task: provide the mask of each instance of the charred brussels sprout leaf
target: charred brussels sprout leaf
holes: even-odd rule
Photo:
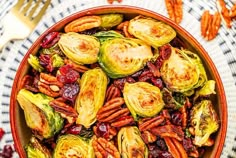
[[[64,135],[59,137],[57,141],[56,148],[55,146],[53,157],[56,158],[70,158],[74,157],[85,158],[95,158],[95,156],[92,145],[91,144],[92,140],[85,140],[78,136],[70,134],[66,135]]]
[[[103,43],[100,49],[100,51],[98,59],[99,63],[106,73],[112,78],[118,78],[130,75],[138,71],[143,68],[147,61],[149,61],[153,56],[151,49],[151,47],[142,41],[137,39],[127,38],[113,38],[115,39],[108,40]]]
[[[217,114],[214,109],[213,106],[212,102],[209,100],[203,100],[197,104],[194,105],[191,112],[191,124],[194,128],[195,129],[195,133],[194,144],[198,146],[204,146],[204,145],[207,141],[212,133],[216,132],[218,130],[219,126],[219,122]]]
[[[27,125],[38,135],[44,138],[49,138],[55,135],[58,131],[62,129],[64,120],[63,119],[58,113],[54,111],[52,107],[48,103],[54,99],[41,93],[34,94],[31,92],[27,90],[23,89],[21,89],[18,94],[17,96],[17,100],[24,111],[24,113]]]
[[[133,126],[128,126],[130,127],[125,127],[121,128],[119,132],[117,137],[118,145],[118,149],[120,153],[122,158],[132,158],[137,157],[144,158],[148,158],[148,149],[143,141],[141,137],[141,135],[137,127]]]
[[[208,80],[201,89],[196,92],[194,97],[194,101],[195,101],[200,97],[207,97],[211,95],[212,94],[216,94],[215,89],[215,81],[213,80]]]
[[[97,68],[86,71],[82,76],[82,77],[80,81],[80,91],[78,96],[77,96],[75,105],[78,113],[77,124],[81,124],[88,128],[96,121],[96,115],[98,111],[102,106],[104,102],[106,90],[108,82],[108,80],[106,75],[100,68]]]
[[[60,48],[66,56],[74,62],[78,63],[79,64],[91,64],[97,62],[97,57],[99,50],[100,44],[97,38],[93,36],[75,33],[76,32],[68,32],[70,33],[62,34],[60,39],[58,42],[58,44]]]
[[[123,20],[123,14],[120,14],[114,13],[112,14],[106,14],[100,15],[100,16],[102,20],[101,26],[99,27],[106,28],[110,28],[120,24]]]
[[[147,117],[152,117],[159,113],[162,109],[164,106],[164,102],[162,99],[162,93],[161,93],[159,88],[148,83],[144,82],[128,83],[126,82],[124,87],[124,91],[123,93],[125,101],[126,104],[135,120],[137,120],[137,114],[138,116]]]
[[[108,31],[101,31],[94,34],[92,35],[98,38],[101,44],[102,44],[106,41],[114,38],[123,38],[123,35],[115,31],[112,30]]]
[[[162,92],[164,103],[165,101],[165,107],[167,108],[178,109],[182,107],[185,103],[185,99],[186,99],[184,95],[180,93],[175,94],[177,95],[173,95],[173,93],[166,88],[163,88]]]
[[[27,157],[30,158],[52,158],[52,154],[51,153],[45,146],[41,145],[37,139],[33,136],[33,138],[32,136],[27,146],[26,147]]]
[[[193,57],[197,57],[197,55],[191,52],[187,51],[180,50],[176,48],[172,47],[171,50],[171,54],[169,58],[170,59],[165,60],[160,70],[161,74],[161,76],[167,87],[169,89],[172,91],[179,92],[186,92],[186,93],[200,86],[202,86],[207,79],[205,74],[206,74],[204,69],[199,60],[201,59],[197,58],[191,58]]]
[[[176,33],[174,29],[170,26],[160,21],[154,20],[156,19],[140,16],[130,20],[130,22],[128,28],[129,33],[142,40],[146,42],[155,48],[159,47],[165,44],[170,42],[176,35]]]
[[[28,59],[28,62],[33,68],[34,69],[39,72],[42,72],[44,69],[40,64],[38,57],[34,56],[31,54],[30,55]]]

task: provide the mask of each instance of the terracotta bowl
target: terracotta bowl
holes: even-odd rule
[[[215,66],[211,59],[199,42],[195,39],[185,30],[180,26],[176,24],[167,18],[161,15],[151,11],[140,8],[128,6],[117,6],[113,5],[111,6],[107,6],[97,7],[81,11],[67,17],[55,24],[47,30],[34,42],[21,62],[15,77],[13,86],[12,88],[10,104],[10,118],[11,128],[16,150],[21,158],[26,157],[24,147],[28,142],[31,135],[31,131],[26,125],[24,114],[22,110],[16,100],[17,93],[20,89],[18,82],[19,83],[27,72],[29,68],[29,63],[28,65],[27,60],[30,54],[36,54],[40,46],[40,42],[42,41],[43,37],[49,33],[54,31],[58,31],[62,30],[65,25],[71,21],[78,18],[86,15],[95,14],[101,14],[115,12],[124,14],[126,18],[131,18],[137,15],[143,15],[151,17],[159,20],[164,22],[168,24],[174,28],[178,34],[178,36],[182,39],[189,45],[189,49],[197,52],[202,60],[207,72],[208,78],[216,81],[216,94],[213,98],[213,103],[218,114],[220,118],[220,128],[214,137],[215,139],[215,144],[211,147],[206,150],[204,157],[207,158],[216,158],[220,157],[223,147],[225,139],[227,126],[227,108],[225,95],[223,87],[222,82]]]

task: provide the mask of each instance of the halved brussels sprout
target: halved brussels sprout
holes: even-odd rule
[[[69,134],[61,136],[60,136],[57,141],[53,156],[55,158],[72,158],[76,157],[81,158],[95,158],[94,150],[93,149],[92,144],[92,140],[86,140],[86,141],[79,136]]]
[[[130,20],[128,28],[128,32],[137,38],[138,38],[146,42],[155,48],[157,48],[165,44],[170,42],[176,35],[176,33],[174,29],[170,26],[162,22],[152,18],[141,16],[139,16],[135,18]]]
[[[103,43],[100,49],[100,51],[98,59],[100,65],[109,76],[109,77],[114,78],[118,78],[130,75],[138,71],[143,68],[147,61],[148,61],[153,57],[153,53],[152,52],[151,47],[142,41],[137,39],[127,38],[113,38],[115,39],[108,40]]]
[[[159,88],[150,84],[146,82],[142,82],[130,83],[126,82],[124,86],[123,97],[124,95],[125,102],[135,120],[139,119],[137,115],[144,117],[152,117],[159,113],[162,109],[164,106],[164,102],[162,98],[162,94]]]
[[[219,127],[219,122],[217,114],[213,107],[213,105],[211,101],[209,100],[203,100],[197,104],[194,105],[191,112],[191,125],[194,127],[195,135],[193,143],[198,146],[204,146],[205,144],[208,140],[211,134],[217,131]]]
[[[101,31],[94,34],[92,35],[98,38],[101,44],[102,44],[107,40],[109,40],[115,38],[121,38],[125,37],[121,34],[115,31],[111,30],[107,31]]]
[[[109,14],[105,14],[101,15],[100,16],[102,20],[102,22],[100,26],[100,27],[105,28],[110,28],[120,24],[123,20],[123,14],[113,13]]]
[[[37,137],[36,139],[33,135],[30,139],[30,140],[27,146],[26,145],[26,149],[27,157],[30,158],[52,158],[52,154],[51,153],[45,146],[41,145],[37,139]]]
[[[18,94],[17,96],[17,100],[24,111],[24,113],[27,125],[39,136],[43,137],[44,138],[49,138],[55,135],[58,131],[62,129],[64,121],[62,117],[56,112],[54,110],[48,103],[54,99],[41,93],[34,94],[31,92],[25,89],[21,89]]]
[[[77,124],[81,124],[88,128],[96,121],[96,115],[98,111],[102,106],[104,102],[106,90],[108,82],[108,79],[105,73],[99,68],[95,68],[87,71],[83,74],[81,79],[80,82],[80,90],[79,94],[76,99],[75,105],[78,113]]]
[[[170,59],[164,60],[164,61],[162,66],[160,70],[161,76],[168,89],[172,91],[181,92],[185,92],[193,90],[193,89],[203,85],[206,80],[207,80],[205,70],[198,56],[195,54],[189,51],[182,50],[176,49],[178,48],[171,47],[171,54],[169,58]]]
[[[136,157],[141,158],[148,158],[148,149],[145,144],[141,137],[141,135],[137,127],[135,126],[131,126],[127,127],[122,127],[118,133],[117,139],[118,143],[118,149],[120,153],[122,158],[132,158]]]
[[[204,85],[200,90],[196,91],[194,98],[194,101],[196,101],[198,97],[206,97],[212,94],[216,94],[215,89],[215,81],[213,80],[209,80],[207,81],[206,81]]]
[[[79,64],[91,64],[97,62],[97,57],[99,50],[100,44],[97,38],[93,36],[75,33],[76,32],[67,32],[69,33],[62,34],[59,41],[58,40],[58,44],[60,48],[66,56],[74,62],[78,63]]]
[[[30,55],[28,59],[28,63],[32,66],[32,68],[39,72],[42,72],[44,69],[40,64],[38,57],[34,56],[31,54]]]

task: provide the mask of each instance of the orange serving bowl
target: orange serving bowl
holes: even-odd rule
[[[10,120],[12,132],[16,150],[21,158],[26,157],[26,153],[24,149],[30,138],[31,134],[31,130],[27,126],[25,120],[23,111],[17,102],[16,97],[20,89],[19,84],[24,76],[28,71],[30,66],[27,61],[30,54],[35,55],[39,50],[42,39],[50,32],[63,30],[64,26],[68,23],[80,17],[87,15],[101,14],[108,13],[121,13],[125,15],[125,18],[129,19],[137,15],[142,15],[151,17],[161,21],[173,27],[176,31],[179,37],[187,43],[189,47],[189,50],[195,51],[199,55],[202,60],[206,70],[209,79],[212,79],[216,81],[216,95],[214,95],[212,99],[217,113],[220,119],[220,129],[214,134],[215,142],[213,146],[207,149],[204,155],[205,158],[216,158],[220,157],[223,147],[225,139],[227,126],[227,107],[225,94],[221,79],[214,64],[208,54],[197,40],[184,29],[180,26],[167,18],[157,13],[144,9],[136,7],[128,6],[121,6],[112,5],[108,6],[104,6],[87,9],[76,13],[71,15],[56,23],[48,29],[34,42],[21,62],[15,77],[13,86],[12,88],[10,104]]]

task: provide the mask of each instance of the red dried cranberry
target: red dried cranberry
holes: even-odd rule
[[[114,80],[114,86],[115,86],[121,90],[122,91],[124,87],[125,82],[133,83],[136,82],[132,77],[125,77],[127,78],[122,78]]]
[[[166,60],[170,57],[171,53],[171,46],[168,44],[164,45],[159,48],[160,55],[162,58],[162,59]]]
[[[60,70],[60,74],[58,75],[57,76],[58,81],[62,82],[63,83],[68,83],[68,84],[76,82],[77,80],[80,76],[78,72],[72,69],[72,66],[68,65],[63,65],[65,66],[60,67],[59,72]]]
[[[168,148],[166,145],[165,141],[161,138],[159,138],[158,140],[157,138],[156,144],[160,149],[165,151],[169,149]]]
[[[161,89],[163,88],[163,83],[161,79],[160,78],[156,78],[152,77],[151,80],[152,83],[156,86]]]
[[[6,132],[2,129],[4,128],[0,128],[0,141],[5,133]]]
[[[79,87],[78,83],[74,82],[76,83],[70,84],[66,84],[61,88],[60,93],[64,99],[68,100],[73,102],[79,91]]]
[[[0,153],[0,157],[3,158],[12,158],[14,150],[13,152],[13,150],[11,146],[12,145],[5,145],[3,149],[2,153]]]
[[[164,60],[163,60],[161,56],[159,56],[155,62],[154,64],[155,64],[158,69],[160,69],[162,65]]]
[[[106,138],[109,138],[109,129],[110,127],[108,123],[101,122],[103,123],[98,123],[97,126],[97,132],[98,136]]]
[[[80,134],[80,133],[82,129],[82,125],[75,125],[71,126],[67,131],[67,134],[72,134],[76,135]]]
[[[176,37],[170,42],[171,46],[181,49],[182,48],[186,48],[186,46],[185,42],[178,37]]]
[[[59,41],[60,37],[60,36],[59,32],[52,32],[48,34],[44,37],[44,38],[41,44],[42,47],[45,48],[49,48],[53,46],[53,45]]]
[[[158,68],[152,63],[151,62],[147,62],[147,65],[149,69],[152,73],[154,77],[160,77],[160,72]]]
[[[171,122],[176,125],[181,126],[182,124],[182,114],[179,112],[175,112],[171,114]]]
[[[53,67],[52,63],[51,56],[46,54],[40,54],[39,58],[40,62],[40,66],[41,64],[45,69],[46,67],[47,71],[52,72],[54,68]]]
[[[183,146],[186,151],[189,152],[193,151],[194,147],[193,143],[192,142],[191,138],[184,138],[183,141]]]

